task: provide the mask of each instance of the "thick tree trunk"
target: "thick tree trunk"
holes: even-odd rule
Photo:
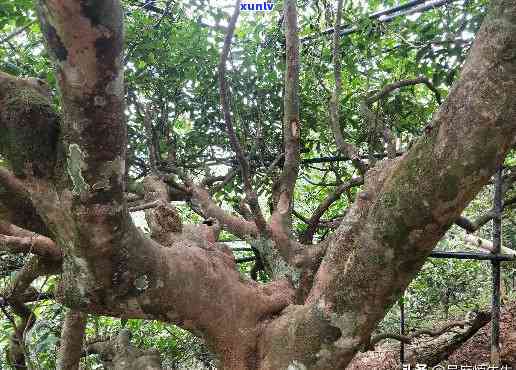
[[[75,370],[79,369],[79,365],[82,354],[84,334],[87,322],[87,315],[79,311],[70,310],[66,313],[61,335],[61,341],[58,355],[57,366],[57,370]]]
[[[397,160],[380,163],[368,173],[365,189],[351,208],[329,245],[306,304],[290,307],[267,327],[261,343],[262,369],[286,368],[295,362],[308,368],[319,369],[343,368],[368,338],[371,332],[416,274],[437,242],[479,190],[490,178],[512,144],[516,130],[516,9],[514,1],[492,1],[490,12],[479,32],[461,75],[424,136],[420,138],[410,151]]]

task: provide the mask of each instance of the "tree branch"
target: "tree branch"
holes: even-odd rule
[[[28,193],[22,181],[18,179],[15,175],[6,168],[0,167],[0,185],[4,186],[9,192],[23,197],[27,197]]]
[[[16,36],[24,32],[25,31],[35,23],[35,21],[31,21],[25,25],[15,30],[1,39],[0,40],[0,45],[6,42],[7,42]]]
[[[329,105],[330,115],[330,126],[337,146],[342,154],[350,158],[355,167],[359,169],[360,173],[363,174],[366,172],[367,168],[366,164],[360,159],[358,152],[355,146],[346,141],[340,126],[340,96],[342,88],[341,74],[340,45],[340,29],[342,14],[343,0],[338,0],[337,5],[337,10],[335,24],[335,31],[333,35],[333,64],[335,83],[335,87],[332,93]]]
[[[50,235],[49,231],[34,206],[30,196],[27,183],[18,178],[10,171],[0,166],[0,208],[5,218],[11,222],[22,226],[43,235]],[[9,234],[8,232],[2,232]]]
[[[393,339],[406,344],[410,344],[412,339],[411,337],[395,333],[383,333],[371,338],[371,342],[364,346],[364,350],[369,351],[369,350],[373,350],[376,345],[377,344],[381,341],[385,340],[386,339]]]
[[[60,344],[57,361],[57,370],[70,370],[79,369],[79,365],[82,354],[83,343],[87,321],[87,314],[72,309],[67,312],[65,316],[64,323],[62,328]]]
[[[212,217],[218,220],[226,230],[239,237],[244,239],[248,237],[258,237],[258,229],[254,223],[232,215],[218,206],[213,200],[205,189],[195,186],[191,189],[192,193],[192,200],[199,204],[204,213],[205,217]]]
[[[455,224],[460,227],[471,233],[477,231],[481,227],[494,218],[494,213],[492,210],[478,217],[476,220],[472,221],[465,217],[461,216],[455,221]]]
[[[152,201],[150,202],[145,203],[135,206],[129,207],[129,212],[135,212],[148,209],[154,208],[158,206],[160,202],[156,201]]]
[[[264,285],[242,279],[234,260],[225,247],[202,235],[181,238],[168,245],[158,243],[142,234],[132,221],[126,205],[124,180],[126,135],[122,62],[123,32],[120,4],[118,0],[106,0],[85,5],[79,1],[60,1],[40,0],[39,16],[50,54],[54,57],[64,113],[62,128],[67,160],[66,169],[72,183],[72,189],[49,187],[37,207],[63,247],[67,261],[56,297],[69,307],[90,313],[131,318],[156,319],[180,325],[208,338],[214,351],[224,354],[228,369],[248,360],[248,349],[256,346],[256,330],[261,319],[274,316],[293,301],[293,288],[284,278]],[[213,203],[206,191],[190,188],[188,195],[203,204],[205,213],[213,213],[242,235],[257,234],[256,225],[229,215]],[[174,226],[168,216],[173,213],[162,213],[166,217],[156,220],[160,226]],[[191,184],[178,168],[179,175],[189,188]],[[159,192],[155,196],[162,201],[166,197]]]
[[[157,165],[159,148],[156,148],[155,144],[154,135],[152,124],[152,112],[150,108],[145,108],[142,116],[147,140],[147,144],[149,160],[150,167],[152,173],[157,174]],[[136,102],[136,107],[141,105],[137,102]]]
[[[396,82],[386,85],[380,92],[372,93],[360,103],[360,108],[366,122],[369,127],[369,132],[373,133],[370,143],[370,158],[373,164],[374,162],[374,157],[372,154],[372,150],[374,146],[373,142],[376,142],[382,135],[387,148],[387,156],[390,160],[396,157],[396,148],[395,137],[390,127],[386,125],[379,131],[377,127],[378,123],[378,116],[373,112],[372,107],[373,103],[386,97],[394,91],[403,87],[415,85],[423,83],[431,90],[435,93],[437,101],[441,104],[441,100],[439,92],[426,77],[419,77],[414,79],[409,79]]]
[[[81,290],[92,304],[105,301],[104,295],[115,287],[125,289],[133,282],[126,281],[130,275],[119,276],[115,270],[127,258],[119,247],[128,243],[134,228],[124,198],[127,137],[125,118],[125,100],[123,64],[123,14],[118,0],[108,0],[84,6],[80,1],[57,2],[48,0],[40,0],[37,7],[38,15],[47,50],[53,59],[62,99],[63,118],[60,126],[66,160],[64,164],[64,176],[68,175],[71,185],[68,197],[60,197],[52,186],[48,187],[45,201],[40,202],[40,212],[51,219],[55,232],[59,233],[67,258],[80,258],[89,262],[76,264],[76,268],[65,271],[67,278],[62,280],[63,290],[72,289],[76,292],[75,279],[87,281]]]
[[[12,320],[14,330],[9,341],[9,355],[8,360],[13,367],[18,366],[21,368],[25,368],[25,357],[26,353],[25,346],[25,341],[26,333],[35,323],[36,317],[33,311],[25,304],[27,296],[32,295],[34,289],[29,285],[40,276],[55,272],[54,270],[55,266],[50,267],[44,263],[42,263],[42,259],[38,257],[32,257],[23,267],[21,270],[17,271],[14,278],[2,294],[4,302],[7,302],[12,309],[21,320],[18,325]],[[0,304],[5,314],[4,304]]]
[[[321,202],[309,220],[307,220],[308,227],[300,238],[301,243],[306,244],[312,243],[313,237],[318,227],[320,220],[324,214],[336,200],[338,200],[343,193],[354,186],[358,186],[363,184],[363,177],[359,177],[350,180],[340,185],[330,194]]]
[[[431,367],[436,365],[449,357],[454,351],[475,334],[490,321],[490,313],[482,311],[480,312],[469,312],[464,320],[451,321],[435,329],[425,329],[417,331],[408,336],[402,336],[398,334],[390,333],[381,334],[372,338],[370,345],[365,345],[363,350],[374,350],[374,345],[385,339],[393,339],[406,343],[405,350],[405,361],[410,362],[424,363]],[[399,352],[399,346],[386,344],[381,346],[378,350],[384,355],[379,358],[366,353],[358,354],[350,365],[350,368],[379,368],[384,369],[396,367],[396,362],[389,365],[385,363],[389,358],[391,354],[395,358]],[[381,365],[379,361],[384,361]]]
[[[495,253],[492,241],[487,240],[470,234],[465,234],[464,240],[470,245],[474,247],[491,253]],[[501,254],[507,255],[511,256],[516,257],[516,251],[510,248],[508,248],[502,245],[500,251]]]
[[[231,116],[228,99],[229,92],[227,88],[226,73],[226,64],[230,48],[233,35],[240,11],[240,0],[237,0],[235,5],[234,12],[229,22],[221,54],[218,68],[218,72],[220,96],[220,102],[222,109],[227,133],[233,150],[236,154],[237,159],[239,163],[246,196],[246,200],[250,207],[253,214],[256,225],[260,233],[265,236],[268,234],[267,225],[259,205],[257,195],[252,186],[249,165],[234,129]]]
[[[439,92],[433,85],[428,78],[424,76],[420,76],[420,77],[398,81],[390,84],[385,85],[379,92],[374,93],[366,98],[365,101],[368,106],[379,100],[384,99],[388,95],[394,91],[399,89],[403,87],[411,86],[419,84],[425,84],[434,94],[438,103],[441,104],[441,97]]]
[[[493,209],[492,209],[487,212],[481,215],[476,219],[472,221],[467,218],[463,216],[458,217],[455,221],[455,224],[460,227],[467,231],[468,233],[472,233],[476,231],[490,221],[495,217],[495,213]],[[502,211],[514,208],[516,205],[516,196],[504,200],[502,204]]]
[[[0,248],[8,251],[12,253],[24,253],[31,252],[46,259],[53,261],[60,262],[62,261],[63,255],[60,248],[55,243],[53,240],[37,233],[22,228],[4,221],[0,220]]]
[[[204,178],[200,184],[201,187],[208,187],[210,194],[214,194],[221,189],[231,181],[236,175],[238,171],[233,168],[228,171],[226,175],[222,176],[211,176]],[[217,182],[221,183],[216,186],[212,186]]]
[[[20,78],[12,76],[6,73],[0,72],[0,122],[0,137],[9,138],[9,140],[0,140],[0,152],[8,161],[15,176],[26,178],[51,178],[54,172],[54,168],[61,151],[57,145],[60,117],[51,105],[51,96],[48,85],[42,80],[34,78]]]
[[[33,253],[39,256],[57,261],[62,261],[62,255],[61,250],[57,247],[53,241],[46,237],[34,233],[34,235],[30,237],[20,237],[4,235],[0,234],[0,250],[6,251],[12,253]]]
[[[83,355],[92,354],[98,354],[105,367],[117,369],[128,368],[128,364],[131,364],[130,369],[148,369],[161,370],[162,366],[159,353],[156,349],[143,350],[136,347],[130,343],[131,333],[128,329],[122,329],[116,337],[106,340],[102,340],[92,343],[87,346],[87,350]]]
[[[286,0],[284,14],[286,25],[286,59],[287,63],[284,82],[283,142],[284,140],[284,163],[280,180],[278,201],[271,218],[271,230],[275,244],[282,256],[288,260],[292,249],[290,236],[291,228],[294,190],[299,170],[300,160],[300,133],[299,110],[299,43],[296,2],[292,0]]]

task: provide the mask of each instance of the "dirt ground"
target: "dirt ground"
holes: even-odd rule
[[[470,366],[489,364],[490,358],[490,348],[491,322],[481,329],[451,356],[444,365],[449,365]],[[512,369],[516,370],[516,300],[502,307],[500,324],[501,350],[502,363],[508,366],[508,369]],[[358,354],[352,362],[347,368],[347,370],[361,370],[365,369],[378,370],[388,370],[399,369],[399,350],[391,347],[381,347],[376,350]]]
[[[491,322],[478,332],[449,358],[449,364],[470,365],[476,365],[489,363],[490,357]],[[516,370],[516,302],[514,301],[502,308],[500,325],[501,349],[501,356],[503,363],[511,367]]]

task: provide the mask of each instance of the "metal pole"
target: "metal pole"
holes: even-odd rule
[[[498,254],[486,253],[464,252],[453,252],[439,251],[435,251],[431,253],[430,258],[460,259],[475,260],[483,260],[500,261],[498,262],[507,261],[514,261],[516,257],[509,255]]]
[[[391,21],[398,17],[415,13],[421,13],[444,5],[458,1],[459,0],[413,0],[405,4],[398,6],[373,13],[368,16],[371,20],[377,19],[380,22],[386,23]],[[303,43],[310,42],[324,35],[329,35],[334,33],[334,28],[329,28],[325,30],[317,33],[307,35],[299,39]],[[343,25],[340,35],[343,36],[356,32],[359,28],[349,25]]]
[[[405,333],[405,321],[404,300],[404,296],[403,294],[399,300],[400,314],[400,325],[399,332],[400,330],[400,335],[404,335]],[[400,350],[399,354],[400,358],[400,368],[403,368],[403,366],[405,359],[405,346],[404,342],[400,341]]]
[[[498,367],[500,366],[500,345],[499,345],[500,329],[500,260],[492,260],[492,314],[491,347],[491,365]],[[493,205],[494,213],[492,233],[493,241],[493,254],[500,254],[501,244],[501,225],[502,203],[502,165],[497,170],[495,177],[495,185]]]

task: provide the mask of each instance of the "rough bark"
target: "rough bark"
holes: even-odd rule
[[[62,252],[52,239],[39,234],[22,228],[4,221],[0,220],[0,250],[12,253],[32,253],[47,259],[52,260],[57,262],[61,262],[63,257]]]
[[[87,322],[87,314],[74,310],[70,310],[66,313],[61,335],[61,340],[57,362],[57,370],[75,370],[79,369],[79,365],[82,354],[83,341]]]
[[[34,191],[30,197],[40,213],[44,214],[65,254],[64,269],[59,295],[66,305],[85,311],[127,317],[152,318],[175,323],[208,337],[211,345],[231,367],[238,368],[250,362],[249,349],[254,347],[258,321],[276,313],[290,302],[291,288],[284,282],[275,282],[268,286],[261,286],[251,281],[243,281],[235,267],[234,260],[212,243],[199,244],[192,240],[181,240],[177,248],[165,248],[156,242],[143,237],[133,225],[125,203],[123,178],[125,151],[125,123],[123,117],[123,72],[121,66],[122,28],[120,7],[117,1],[96,2],[87,5],[77,2],[40,1],[39,16],[49,49],[56,63],[64,115],[61,125],[66,134],[64,140],[67,156],[67,166],[65,174],[69,175],[73,183],[71,188],[58,189],[51,186],[43,199]],[[240,338],[230,333],[246,333]]]
[[[0,115],[0,151],[9,159],[16,176],[31,176],[47,178],[52,176],[57,157],[58,115],[50,108],[50,97],[47,86],[39,79],[28,79],[14,78],[0,71],[0,104],[10,106],[10,110],[3,110]]]
[[[276,247],[287,261],[289,260],[289,234],[291,227],[291,219],[293,204],[293,193],[299,170],[300,158],[300,137],[299,102],[299,43],[297,19],[297,9],[295,1],[286,0],[285,4],[286,44],[286,62],[284,98],[283,123],[283,137],[285,153],[277,204],[271,219],[272,236],[276,242]]]
[[[16,178],[15,174],[22,176],[26,173],[46,177],[56,159],[55,147],[57,140],[56,127],[59,117],[51,108],[48,98],[38,83],[31,79],[19,79],[0,72],[0,107],[9,107],[9,109],[2,109],[0,113],[0,151],[10,163],[15,172],[0,167],[0,215],[12,223],[47,236],[49,232],[45,224],[28,198],[28,194],[22,181]],[[41,149],[40,145],[46,147]]]

